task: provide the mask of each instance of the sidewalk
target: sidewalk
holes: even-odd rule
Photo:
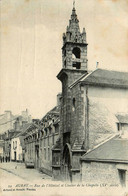
[[[37,184],[37,181],[42,181],[40,182],[47,181],[45,180],[51,181],[51,177],[43,173],[42,173],[35,169],[26,169],[25,165],[24,163],[12,162],[6,162],[8,163],[3,162],[5,163],[0,163],[0,169],[2,169],[19,177],[25,180],[32,182],[36,181]]]

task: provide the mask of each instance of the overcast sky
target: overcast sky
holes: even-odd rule
[[[11,110],[16,115],[27,108],[34,118],[41,118],[48,111],[56,105],[56,96],[58,92],[61,92],[61,83],[56,77],[62,66],[61,52],[62,42],[62,35],[65,31],[68,24],[72,9],[72,0],[0,0],[1,8],[1,26],[0,49],[0,113],[2,113],[6,110]],[[87,32],[88,52],[88,66],[89,70],[95,70],[97,60],[100,68],[124,71],[128,71],[128,0],[76,0],[76,10],[80,24],[81,30],[84,26]]]

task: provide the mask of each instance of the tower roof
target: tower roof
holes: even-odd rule
[[[80,33],[79,22],[78,18],[77,17],[76,10],[73,6],[71,17],[71,19],[69,21],[69,25],[68,30],[73,33],[73,32],[77,34],[78,33]]]
[[[70,20],[69,21],[69,25],[67,26],[66,35],[64,32],[63,37],[64,45],[67,42],[71,42],[82,43],[86,43],[86,35],[85,28],[83,28],[83,32],[82,33],[80,32],[79,21],[77,17],[75,6],[75,1],[73,4],[73,7]]]

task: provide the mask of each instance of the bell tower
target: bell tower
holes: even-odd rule
[[[57,177],[58,175],[57,171],[61,171],[60,172],[61,176],[65,179],[68,178],[70,181],[73,175],[72,172],[77,173],[78,173],[78,169],[74,168],[78,165],[77,164],[73,165],[76,161],[70,161],[76,157],[76,159],[78,163],[79,161],[78,157],[80,157],[84,151],[81,147],[83,144],[83,140],[77,139],[78,133],[73,134],[75,130],[72,125],[73,125],[73,105],[75,105],[75,97],[73,100],[73,93],[70,87],[70,85],[74,83],[76,81],[82,76],[87,74],[88,63],[87,56],[87,47],[85,27],[82,32],[80,31],[79,22],[76,12],[75,5],[73,5],[73,7],[71,17],[69,21],[69,25],[67,26],[66,33],[63,34],[62,58],[62,68],[57,77],[61,82],[62,84],[62,95],[60,113],[60,126],[59,130],[60,136],[58,141],[56,144],[55,148],[53,150],[53,156],[57,156],[60,158],[60,170],[58,168],[58,170],[54,167],[55,163],[53,163],[53,170]],[[80,148],[75,150],[72,155],[72,150],[74,150],[74,144],[76,148]],[[81,120],[79,123],[79,128],[81,131]],[[57,154],[57,149],[60,154],[59,157]],[[81,115],[80,111],[77,115]],[[80,137],[78,137],[78,138],[82,137],[82,133]],[[77,94],[79,94],[78,91]]]
[[[86,34],[85,29],[84,27],[82,33],[80,32],[79,21],[77,17],[75,6],[74,4],[73,7],[71,17],[69,21],[69,25],[67,27],[66,33],[63,34],[63,38],[62,57],[62,68],[57,77],[61,82],[62,84],[62,104],[61,108],[62,108],[61,120],[62,124],[61,128],[63,133],[70,132],[71,128],[71,119],[70,121],[71,111],[70,109],[71,105],[71,95],[69,86],[83,75],[87,74],[87,62],[88,64],[87,55],[87,49]]]
[[[87,56],[87,49],[86,36],[85,28],[83,28],[82,34],[80,31],[79,24],[79,20],[78,20],[75,8],[74,6],[72,10],[71,18],[69,21],[69,25],[67,26],[66,33],[63,34],[63,41],[62,54],[62,58],[63,68],[66,69],[74,70],[76,69],[77,71],[82,70],[87,71],[87,61],[88,63]]]

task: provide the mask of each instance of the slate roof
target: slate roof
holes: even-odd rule
[[[128,124],[128,114],[123,114],[125,115],[121,114],[117,114],[116,116],[119,122],[122,123]]]
[[[81,160],[91,161],[95,161],[109,162],[121,162],[128,163],[128,139],[114,138],[101,145],[95,149],[82,156]]]
[[[123,72],[108,70],[101,69],[97,69],[91,73],[90,73],[86,75],[85,73],[84,77],[83,77],[74,83],[70,86],[71,88],[76,84],[80,82],[80,83],[94,85],[98,85],[114,87],[128,88],[128,72]]]
[[[15,135],[14,137],[17,137],[26,135],[28,129],[31,128],[36,127],[34,128],[39,128],[39,126],[33,123],[29,123],[25,124],[21,129],[20,132]]]
[[[59,110],[58,106],[55,106],[55,107],[50,110],[50,111],[45,114],[45,115],[41,120],[41,121],[47,117],[47,116],[51,114],[55,115],[59,115]]]

